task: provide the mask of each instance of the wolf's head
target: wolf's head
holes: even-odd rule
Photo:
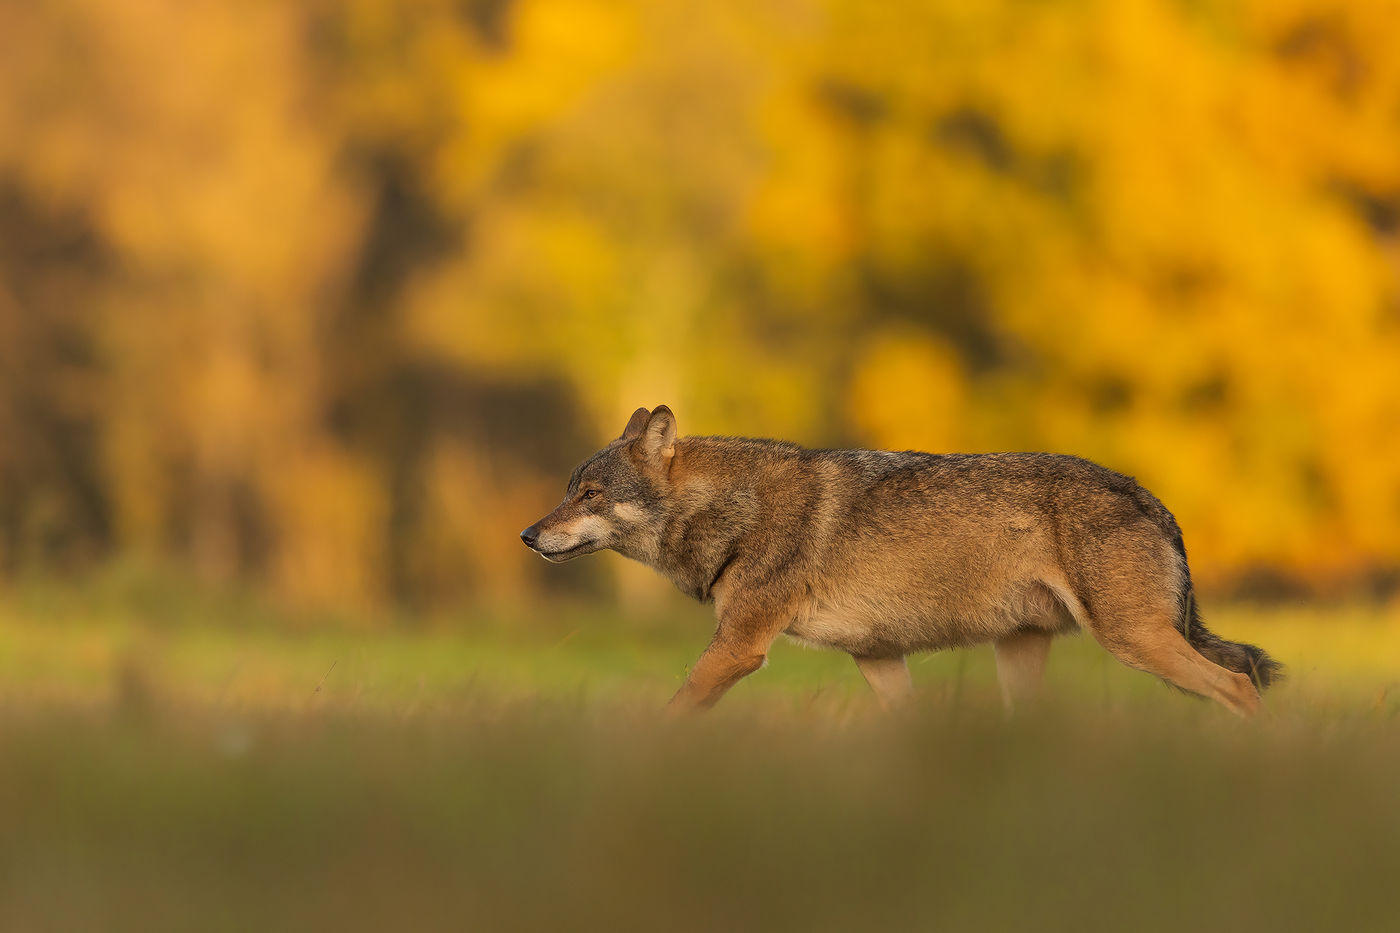
[[[634,412],[621,436],[582,463],[572,474],[563,501],[553,511],[520,533],[525,544],[551,562],[559,562],[608,547],[630,557],[646,560],[658,549],[676,437],[676,421],[670,409],[663,405],[650,412],[643,407]]]

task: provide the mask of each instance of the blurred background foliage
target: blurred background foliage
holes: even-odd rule
[[[948,450],[1043,449],[1077,453],[1138,476],[1179,515],[1199,578],[1214,587],[1331,590],[1394,585],[1400,546],[1400,18],[1387,0],[1161,0],[891,3],[815,0],[698,4],[658,0],[34,0],[0,7],[0,573],[70,573],[121,560],[153,561],[310,603],[527,605],[552,591],[645,592],[619,559],[549,569],[514,542],[516,531],[557,502],[570,466],[614,435],[636,405],[671,404],[684,432],[777,435],[806,443]]]

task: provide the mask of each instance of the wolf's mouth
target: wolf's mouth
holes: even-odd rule
[[[547,551],[537,548],[535,549],[538,554],[548,561],[556,563],[563,562],[596,549],[597,542],[590,540],[581,542],[574,546],[563,550],[553,551]]]

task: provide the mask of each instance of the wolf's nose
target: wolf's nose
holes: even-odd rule
[[[532,525],[523,530],[520,534],[521,540],[529,547],[534,548],[538,539],[538,532],[536,527]]]

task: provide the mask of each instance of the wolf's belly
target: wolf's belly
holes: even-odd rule
[[[992,641],[1027,625],[1060,632],[1074,623],[1041,585],[1029,583],[1009,587],[1003,592],[979,594],[984,598],[942,599],[931,593],[903,594],[892,592],[827,602],[815,598],[783,633],[799,641],[865,656],[892,656],[971,645]]]
[[[862,607],[816,607],[799,618],[785,630],[785,634],[801,642],[864,656],[892,656],[959,646],[987,640],[1015,626],[1009,622],[988,626],[986,622],[945,617],[929,612],[908,615],[864,612]]]
[[[813,645],[851,651],[851,646],[868,643],[877,637],[877,627],[872,620],[853,614],[833,612],[830,608],[814,607],[797,618],[783,633],[797,640]]]
[[[894,657],[972,645],[991,640],[1015,628],[1007,625],[996,634],[982,634],[979,627],[957,624],[935,625],[919,620],[865,628],[835,625],[793,625],[783,633],[799,643],[845,652],[860,657]]]

